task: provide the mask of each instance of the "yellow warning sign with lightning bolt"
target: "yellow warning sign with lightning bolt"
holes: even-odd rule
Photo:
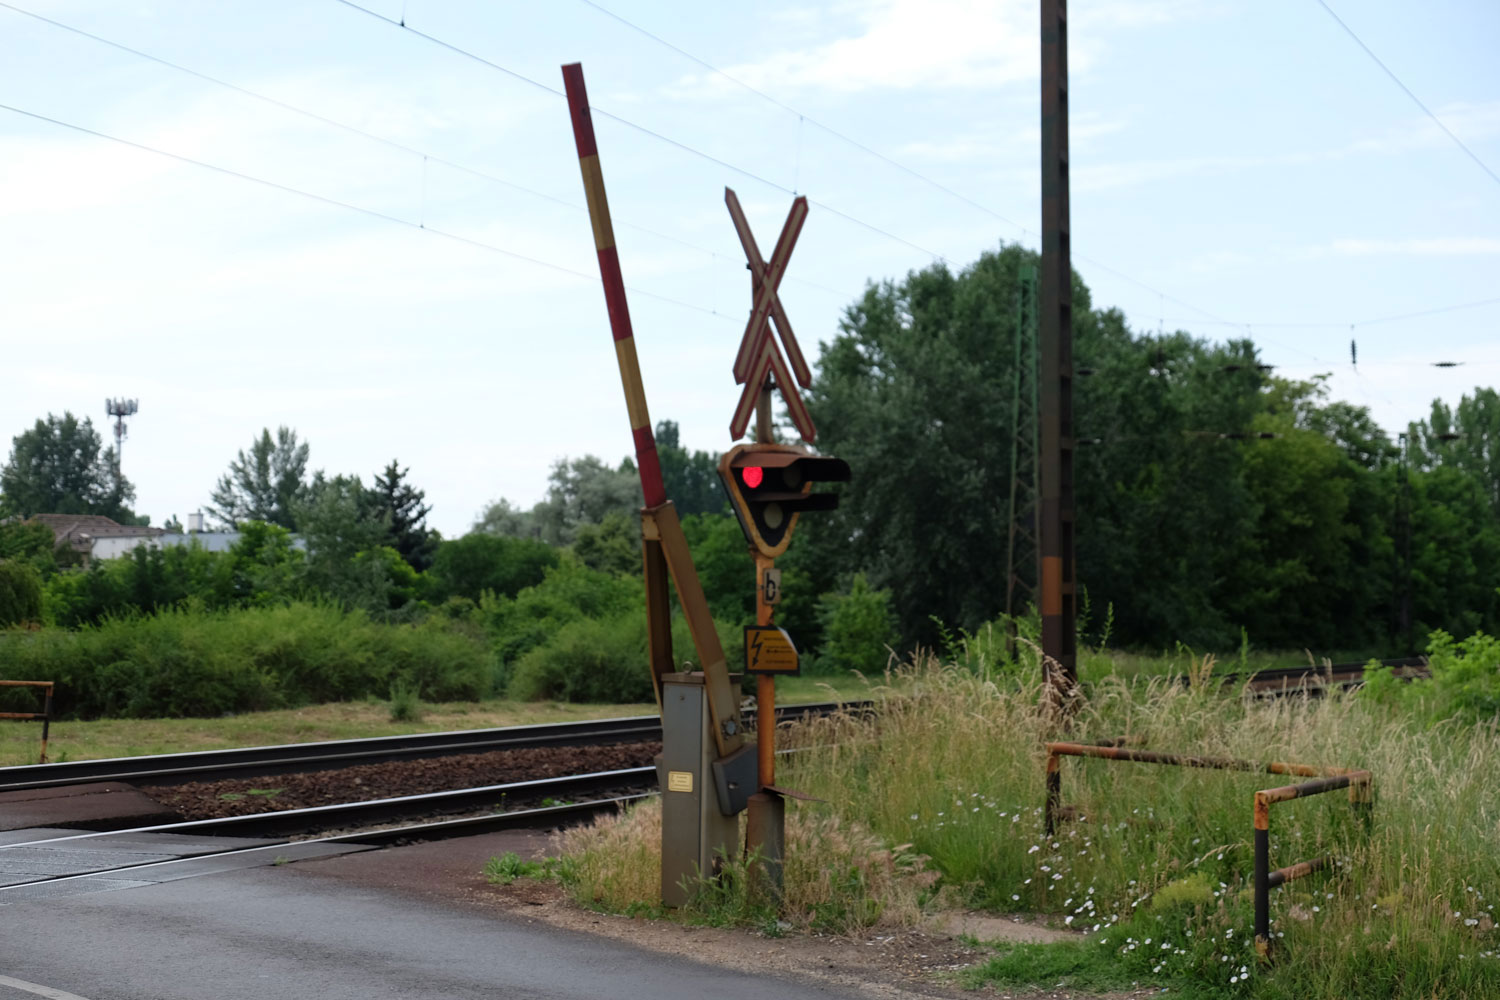
[[[799,655],[788,634],[776,626],[747,626],[744,631],[746,656],[746,672],[754,674],[799,675],[800,671]]]

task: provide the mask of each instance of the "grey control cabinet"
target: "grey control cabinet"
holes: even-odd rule
[[[662,709],[663,751],[658,768],[662,797],[662,899],[665,906],[678,907],[686,902],[698,877],[712,877],[725,857],[736,856],[739,836],[738,816],[724,816],[715,785],[712,764],[718,756],[702,673],[675,673],[662,675]]]

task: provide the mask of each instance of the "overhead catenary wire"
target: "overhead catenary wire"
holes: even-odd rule
[[[1318,329],[1347,329],[1353,334],[1360,328],[1500,304],[1500,297],[1434,307],[1412,312],[1380,316],[1351,323],[1326,321],[1294,322],[1286,321],[1265,323],[1245,324],[1228,321],[1208,321],[1183,317],[1163,317],[1161,322],[1233,327],[1244,330],[1254,338],[1253,328]],[[1439,359],[1425,362],[1412,360],[1398,361],[1360,361],[1361,366],[1399,366],[1408,367],[1415,363],[1447,368],[1467,365],[1484,366],[1500,363],[1481,360],[1463,360]],[[1305,351],[1262,336],[1258,339],[1302,354],[1325,366],[1336,367],[1336,364]]]
[[[438,37],[419,30],[349,0],[335,0],[340,4],[401,30],[408,32],[449,51],[555,96],[565,97],[563,91]],[[796,196],[795,191],[764,176],[734,164],[596,106],[591,106],[591,112],[779,191]],[[1118,278],[1222,324],[1238,327],[1250,332],[1252,324],[1236,323],[1139,280],[1097,260],[1075,251],[1073,256]],[[807,121],[929,183],[1038,239],[1039,235],[985,206],[811,119]],[[914,249],[948,265],[953,263],[948,257],[810,197],[810,204],[861,227]],[[638,27],[590,0],[582,1],[716,73],[723,73],[705,61]],[[804,117],[803,113],[737,80],[726,73],[725,77],[789,112]],[[1321,358],[1300,349],[1263,338],[1279,346],[1322,362]]]
[[[1249,323],[1220,320],[1202,320],[1194,318],[1172,317],[1162,317],[1163,322],[1179,322],[1236,327],[1277,328],[1310,328],[1349,329],[1429,316],[1449,312],[1500,304],[1500,298],[1485,299],[1431,308],[1409,313],[1396,314],[1361,320],[1352,323],[1345,321],[1286,321]]]
[[[578,0],[627,27],[768,102],[808,123],[847,144],[1003,223],[1013,227],[1039,245],[1041,237],[1039,233],[977,200],[851,137],[745,82],[681,47],[644,28],[593,0]],[[1193,311],[1231,325],[1239,325],[1214,316],[1212,312],[1169,294],[1100,261],[1075,250],[1071,256],[1158,296],[1159,300],[1168,300]],[[347,4],[351,0],[339,0]]]
[[[884,154],[758,89],[675,44],[657,35],[593,0],[578,0],[642,35],[779,108],[798,117],[800,123],[804,122],[948,195],[957,199],[1015,228],[1024,234],[1039,238],[1039,234],[970,197]]]
[[[0,109],[17,115],[116,143],[223,175],[425,233],[582,279],[593,284],[599,284],[598,276],[469,237],[439,229],[393,215],[176,153],[1,102]],[[645,290],[626,286],[630,293],[712,316],[733,323],[743,322],[738,316],[731,317],[714,309]]]
[[[494,70],[561,98],[566,98],[563,91],[493,61],[447,41],[414,28],[348,0],[334,1]],[[591,113],[668,144],[678,149],[778,191],[795,196],[794,190],[753,171],[729,162],[697,148],[591,104]],[[820,201],[809,198],[809,202],[822,210],[862,228],[907,246],[945,264],[954,264],[947,256]]]
[[[0,7],[114,48],[288,111],[421,158],[425,164],[431,161],[574,210],[583,211],[583,206],[513,182],[467,165],[443,158],[417,148],[296,106],[137,49],[24,9],[0,0]],[[1298,327],[1336,327],[1348,325],[1341,323],[1280,323],[1250,324],[1226,319],[1158,289],[1100,262],[1081,254],[1074,255],[1122,280],[1158,295],[1159,301],[1171,301],[1210,318],[1172,321],[1206,325],[1219,325],[1243,330],[1252,337],[1303,355],[1323,364],[1329,364],[1325,360],[1304,350],[1256,334],[1253,328]],[[563,96],[562,91],[455,45],[406,25],[403,19],[398,22],[349,0],[337,0],[342,4],[405,31],[415,34],[428,41],[555,96]],[[806,118],[808,122],[860,150],[893,165],[908,174],[1008,224],[1013,225],[1030,235],[1036,235],[1003,215],[972,199],[900,163],[814,119]],[[606,111],[594,109],[597,114],[672,145],[694,155],[708,160],[756,181],[790,194],[796,192],[769,179]],[[758,96],[787,111],[805,118],[802,113],[726,73],[675,45],[641,28],[591,0],[579,0],[710,70],[719,74]],[[881,235],[899,242],[945,263],[951,263],[946,257],[893,233],[820,202],[813,202],[820,208]],[[1496,303],[1500,303],[1500,299],[1489,299],[1477,302],[1465,303],[1394,316],[1388,316],[1362,321],[1358,325],[1367,325],[1417,317]],[[713,250],[652,229],[622,220],[622,225],[709,255],[727,261],[733,259]],[[555,266],[542,261],[440,230],[432,230],[439,235],[469,242],[481,247],[550,266]],[[716,315],[722,315],[715,310],[643,291],[639,293],[671,303]],[[857,298],[837,289],[789,276],[789,280],[846,298]],[[180,157],[185,161],[259,182],[279,186],[271,182],[226,170],[215,165]],[[291,192],[321,199],[353,210],[369,212],[361,207],[290,188],[283,188]],[[425,229],[425,218],[415,223],[393,216],[385,216],[380,213],[369,213],[394,221]],[[67,127],[90,131],[65,122],[49,119]],[[163,155],[177,156],[164,151],[140,147]],[[579,272],[563,269],[574,275],[590,277]],[[112,139],[116,138],[102,133],[90,133]]]
[[[1039,241],[1041,235],[986,205],[882,153],[741,80],[678,45],[642,27],[593,0],[579,1],[703,68],[718,75],[784,111],[817,128],[928,185],[1019,230],[1023,234]],[[436,45],[557,96],[564,96],[559,90],[445,40],[413,28],[349,0],[335,1],[387,24],[412,33]],[[796,181],[791,189],[762,175],[726,161],[598,107],[591,107],[592,112],[784,193],[796,196]],[[1204,316],[1212,323],[1241,329],[1253,335],[1252,328],[1277,324],[1252,324],[1230,320],[1138,279],[1074,249],[1073,257],[1157,296],[1160,302],[1169,301]],[[810,203],[841,218],[921,252],[947,265],[954,263],[946,256],[817,200],[809,199]],[[1327,365],[1327,361],[1305,350],[1260,335],[1261,340]],[[1348,323],[1331,323],[1329,327],[1344,327]],[[1311,326],[1323,324],[1285,324],[1289,326]],[[1364,322],[1383,322],[1394,317]]]
[[[1328,14],[1348,35],[1422,111],[1428,117],[1447,135],[1449,139],[1484,171],[1495,183],[1500,184],[1500,175],[1487,164],[1444,123],[1353,30],[1329,5],[1325,0],[1316,0]]]
[[[0,9],[4,9],[170,69],[299,116],[420,158],[423,164],[424,204],[426,200],[427,165],[434,163],[572,210],[587,213],[586,206],[506,179],[484,170],[445,158],[402,142],[332,118],[97,34],[0,0]],[[737,259],[672,235],[620,219],[618,225],[665,240],[727,262],[738,268],[744,266]],[[784,280],[850,299],[858,296],[789,274]]]

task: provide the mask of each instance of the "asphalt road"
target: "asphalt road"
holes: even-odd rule
[[[0,906],[0,1000],[271,1000],[370,1000],[374,998],[524,998],[528,1000],[677,1000],[844,1000],[857,994],[718,969],[607,940],[517,921],[506,915],[358,884],[296,877],[286,868],[254,868],[118,890]]]

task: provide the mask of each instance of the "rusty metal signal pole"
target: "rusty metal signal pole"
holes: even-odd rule
[[[1074,548],[1075,510],[1073,476],[1071,272],[1069,234],[1068,98],[1066,0],[1041,0],[1041,115],[1042,259],[1040,289],[1040,510],[1038,539],[1041,567],[1039,592],[1044,669],[1053,706],[1062,706],[1076,685],[1076,582]]]
[[[785,801],[781,795],[771,790],[775,785],[775,676],[759,673],[756,677],[756,714],[758,792],[750,797],[747,808],[746,833],[746,850],[758,855],[771,892],[779,901],[784,890],[785,824]],[[774,610],[773,603],[768,600],[767,586],[775,559],[752,548],[756,574],[756,625],[771,626]],[[760,444],[774,444],[772,401],[772,385],[768,377],[759,393],[756,416],[756,441]]]

